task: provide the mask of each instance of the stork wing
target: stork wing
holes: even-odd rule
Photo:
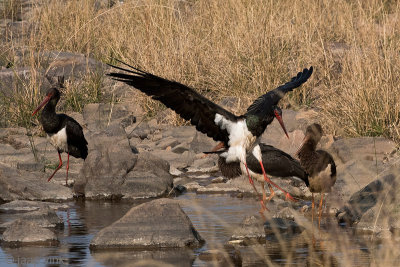
[[[217,141],[223,142],[227,144],[229,140],[229,135],[226,129],[221,129],[216,125],[215,120],[216,114],[220,114],[226,119],[232,121],[236,121],[238,117],[198,93],[191,88],[175,81],[171,81],[141,70],[118,60],[118,61],[131,69],[128,69],[108,64],[112,67],[128,73],[116,73],[114,72],[107,74],[116,80],[121,81],[138,89],[154,99],[159,101],[169,108],[173,110],[184,119],[190,121],[192,125],[195,125],[197,130],[203,133]]]
[[[266,104],[273,105],[277,105],[281,98],[288,92],[289,92],[305,83],[311,75],[313,71],[312,65],[309,69],[305,68],[303,71],[298,73],[297,76],[293,77],[290,82],[285,83],[285,84],[280,86],[273,90],[272,90],[256,99],[252,104],[248,107],[247,112],[248,113],[254,112],[260,109]]]

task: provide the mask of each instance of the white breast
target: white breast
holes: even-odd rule
[[[50,135],[48,135],[49,142],[58,150],[61,152],[68,152],[67,136],[66,132],[66,128],[65,127],[61,129],[61,130],[54,134]]]
[[[220,114],[216,114],[214,122],[222,129],[226,129],[229,135],[229,144],[228,142],[229,147],[226,159],[227,163],[240,160],[241,162],[245,162],[246,152],[256,140],[256,137],[251,134],[247,127],[245,119],[234,122],[228,120]]]

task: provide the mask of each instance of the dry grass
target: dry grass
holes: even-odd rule
[[[237,109],[240,113],[252,99],[285,81],[304,67],[315,66],[316,72],[308,83],[287,98],[285,103],[295,108],[310,106],[320,109],[324,126],[332,132],[351,136],[368,135],[384,135],[399,141],[400,111],[400,90],[399,86],[400,68],[399,46],[400,36],[400,5],[397,1],[369,0],[365,1],[325,0],[314,1],[294,0],[261,2],[254,0],[232,1],[179,1],[175,0],[125,1],[110,8],[96,5],[94,1],[73,0],[67,1],[42,1],[41,8],[37,9],[33,18],[35,22],[33,30],[23,41],[10,39],[5,42],[15,48],[26,46],[33,50],[57,50],[83,53],[106,62],[112,57],[116,57],[154,73],[174,79],[199,89],[203,93],[216,100],[226,96],[238,96],[243,104]],[[159,104],[147,105],[156,112],[160,109]],[[7,53],[2,52],[1,57],[3,61]]]

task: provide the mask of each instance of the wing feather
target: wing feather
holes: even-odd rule
[[[112,67],[125,72],[123,73],[112,72],[107,74],[117,80],[132,86],[164,104],[164,105],[173,110],[184,119],[189,121],[196,126],[196,129],[217,141],[221,141],[227,144],[229,140],[229,135],[226,130],[222,130],[215,124],[214,120],[217,113],[232,121],[236,121],[238,117],[201,95],[191,88],[175,81],[168,80],[144,71],[118,60],[118,61],[131,69],[128,69],[108,64]]]

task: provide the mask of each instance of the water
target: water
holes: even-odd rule
[[[114,222],[123,216],[130,208],[144,202],[115,202],[79,201],[67,203],[71,206],[67,211],[58,211],[57,214],[64,219],[64,229],[57,232],[60,245],[48,247],[28,246],[16,248],[0,247],[0,266],[53,266],[64,266],[68,265],[81,266],[127,266],[140,259],[149,259],[159,260],[170,263],[176,266],[210,266],[210,262],[205,262],[199,259],[198,255],[209,249],[223,249],[224,244],[229,240],[233,230],[243,219],[247,215],[256,214],[259,209],[258,202],[251,198],[240,199],[224,195],[213,195],[186,193],[176,198],[180,203],[183,209],[206,242],[204,246],[196,250],[184,249],[148,251],[125,250],[90,252],[89,247],[90,241],[98,231]],[[282,244],[267,243],[267,247],[258,246],[244,247],[240,249],[245,265],[259,265],[257,254],[265,255],[272,263],[284,265],[290,262],[295,266],[302,266],[310,255],[309,244],[296,243],[290,243],[293,247],[289,254],[282,255]],[[350,236],[343,245],[346,249],[334,246],[325,251],[321,250],[313,252],[316,258],[320,258],[326,254],[347,263],[346,257],[353,255],[351,261],[354,266],[368,266],[371,260],[367,245],[353,235],[347,230],[341,230],[336,227],[338,240],[342,234]],[[6,222],[16,218],[17,214],[0,213],[0,223]],[[376,246],[377,254],[386,246],[381,244]]]

